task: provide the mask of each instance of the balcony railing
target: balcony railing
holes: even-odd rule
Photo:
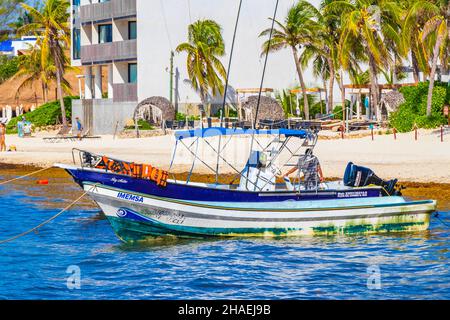
[[[106,63],[115,61],[132,60],[137,59],[137,46],[135,38],[134,40],[128,40],[113,42],[91,45],[81,46],[81,64]]]
[[[106,20],[114,18],[116,19],[125,17],[134,16],[136,15],[136,0],[112,0],[106,2],[90,4],[91,5],[85,5],[80,7],[80,19],[81,23],[85,23]]]
[[[113,84],[113,101],[116,102],[134,102],[138,100],[137,91],[137,84],[133,83],[126,83],[124,84]]]

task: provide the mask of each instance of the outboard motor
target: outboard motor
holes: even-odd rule
[[[367,186],[373,184],[373,185],[382,186],[387,196],[396,195],[400,195],[399,191],[395,190],[396,185],[398,181],[397,179],[386,181],[378,177],[371,169],[353,164],[351,161],[347,166],[345,172],[343,180],[345,186],[358,187],[362,187]]]

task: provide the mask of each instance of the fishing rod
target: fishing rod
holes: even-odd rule
[[[255,116],[253,120],[253,129],[250,148],[250,157],[252,156],[251,155],[255,139],[255,135],[256,125],[258,117],[260,103],[262,90],[265,74],[270,47],[271,45],[274,27],[276,17],[279,3],[279,0],[276,0],[276,3],[272,20],[272,24],[271,26],[268,45],[266,51],[265,60],[262,74],[257,103],[255,114]],[[246,187],[248,190],[249,172],[251,170],[247,170],[246,181]]]
[[[262,91],[266,69],[269,53],[269,52],[271,45],[274,27],[275,22],[279,3],[279,0],[277,0],[276,3],[274,13],[272,20],[272,25],[270,31],[269,39],[267,47],[265,56],[265,60],[261,80],[258,97],[254,120],[253,126],[256,130],[256,125],[258,117],[259,110]]]
[[[240,17],[240,15],[242,4],[242,0],[240,0],[236,19],[233,37],[229,60],[227,73],[226,78],[226,82],[224,90],[224,94],[222,108],[222,112],[221,116],[220,123],[222,123],[225,106],[226,102],[226,98],[229,84],[229,78],[231,69],[231,65],[233,56],[235,42],[238,25]]]

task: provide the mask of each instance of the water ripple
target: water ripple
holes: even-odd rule
[[[450,299],[449,245],[450,231],[434,218],[429,231],[409,234],[357,236],[304,237],[281,239],[246,239],[184,240],[178,239],[160,240],[138,245],[123,244],[118,241],[104,216],[88,200],[40,230],[38,234],[30,234],[13,243],[0,247],[0,299],[446,299]],[[46,196],[34,187],[32,198],[18,188],[2,189],[0,207],[0,239],[25,231],[53,215],[78,190],[75,185],[63,187],[68,193],[67,199],[59,199],[60,204],[45,205]],[[74,265],[81,269],[81,290],[70,290],[67,286],[67,268]],[[380,289],[368,288],[369,267],[380,268]],[[441,212],[441,219],[450,225],[450,212]]]

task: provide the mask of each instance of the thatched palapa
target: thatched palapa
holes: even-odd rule
[[[269,97],[265,96],[261,96],[260,104],[258,114],[258,120],[272,119],[273,120],[285,120],[285,114],[283,109],[276,99]],[[243,112],[243,116],[245,120],[254,120],[256,113],[256,109],[258,101],[258,96],[250,96],[242,105]]]
[[[164,97],[155,96],[146,99],[139,103],[135,110],[134,117],[136,119],[143,119],[149,121],[153,123],[160,124],[166,120],[175,120],[175,109],[173,105]]]

